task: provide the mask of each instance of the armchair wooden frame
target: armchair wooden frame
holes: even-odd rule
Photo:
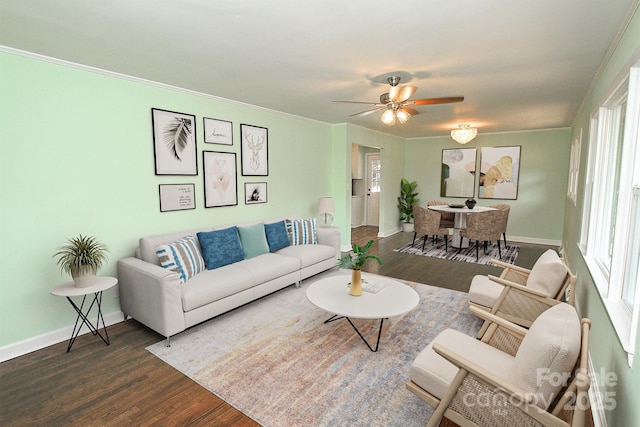
[[[552,404],[545,410],[533,404],[532,398],[522,390],[474,363],[470,358],[456,353],[437,343],[433,347],[434,351],[459,368],[458,372],[441,400],[431,394],[412,381],[407,382],[406,388],[435,409],[426,427],[434,427],[439,424],[443,416],[463,427],[518,425],[523,426],[573,427],[584,426],[588,400],[588,391],[590,384],[588,373],[588,355],[590,319],[581,319],[581,345],[580,354],[571,376]],[[480,341],[514,356],[528,330],[495,315],[472,307],[471,312],[489,322],[489,326]],[[493,406],[468,405],[469,396],[481,394],[483,402],[491,402]],[[561,418],[570,418],[569,422]]]
[[[491,263],[504,269],[499,277],[488,275],[488,279],[505,286],[493,307],[486,307],[470,301],[470,307],[484,310],[524,327],[529,328],[534,320],[543,312],[549,308],[563,301],[568,290],[567,302],[575,307],[575,289],[577,278],[567,269],[567,273],[558,292],[552,298],[541,292],[524,286],[531,270],[494,259]],[[479,337],[483,334],[488,325],[486,320],[479,332]]]

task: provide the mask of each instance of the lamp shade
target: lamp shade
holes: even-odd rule
[[[324,214],[327,213],[334,213],[335,211],[334,203],[332,197],[320,197],[318,203],[318,213]]]

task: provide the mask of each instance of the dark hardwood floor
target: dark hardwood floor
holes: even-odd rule
[[[7,426],[131,425],[186,425],[253,426],[258,424],[144,349],[149,345],[161,341],[163,337],[133,320],[108,327],[111,345],[107,346],[90,334],[78,338],[70,353],[66,353],[66,341],[0,364],[0,425]],[[465,290],[473,274],[496,271],[496,268],[456,262],[454,271],[451,262],[413,255],[399,254],[392,250],[412,240],[412,234],[402,233],[383,239],[377,238],[378,229],[374,227],[362,227],[352,231],[353,241],[362,245],[372,238],[376,241],[372,248],[373,253],[383,258],[383,265],[379,267],[375,261],[368,262],[364,270],[407,280]],[[523,245],[517,263],[527,267],[546,247]]]

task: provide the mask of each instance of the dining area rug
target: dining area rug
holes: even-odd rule
[[[424,250],[422,250],[422,238],[415,240],[415,245],[409,243],[393,250],[396,252],[431,257],[442,259],[487,265],[491,264],[491,259],[501,259],[501,261],[514,265],[520,249],[519,245],[501,245],[501,251],[502,257],[500,258],[497,244],[489,244],[487,248],[487,254],[485,255],[482,245],[479,250],[479,260],[476,260],[476,250],[473,242],[468,248],[459,249],[449,246],[447,251],[445,251],[445,242],[441,237],[435,245],[431,239],[427,239]]]
[[[268,427],[291,426],[425,426],[433,410],[405,388],[411,364],[420,351],[444,329],[454,328],[474,337],[482,322],[469,312],[467,293],[410,282],[403,282],[417,291],[421,300],[416,308],[404,316],[384,321],[379,350],[371,353],[346,320],[322,323],[332,315],[312,305],[306,298],[306,289],[314,281],[332,274],[344,274],[346,284],[350,277],[347,272],[334,270],[303,281],[301,289],[291,286],[189,329],[173,337],[169,348],[163,340],[146,349],[259,423]],[[376,337],[379,326],[379,320],[351,319],[365,337]]]

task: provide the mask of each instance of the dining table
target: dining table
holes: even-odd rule
[[[475,205],[471,210],[464,204],[459,205],[453,204],[447,205],[436,205],[428,206],[428,209],[441,212],[447,212],[454,213],[454,227],[450,230],[450,234],[452,237],[452,241],[451,246],[460,249],[469,247],[469,241],[467,238],[461,237],[459,233],[461,229],[466,229],[466,223],[467,215],[487,211],[496,210],[496,208]]]

